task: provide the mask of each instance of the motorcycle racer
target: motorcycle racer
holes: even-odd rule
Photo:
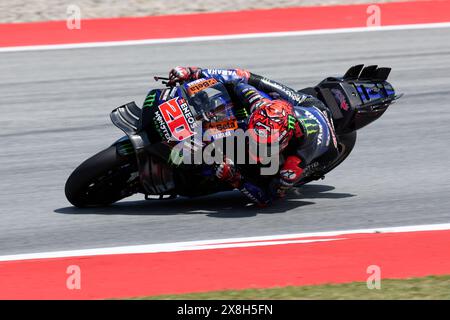
[[[271,203],[272,198],[282,198],[301,178],[304,171],[308,165],[333,158],[337,152],[337,145],[332,118],[329,111],[321,101],[309,95],[299,93],[279,83],[241,69],[203,69],[196,67],[183,67],[177,66],[169,72],[169,84],[173,84],[205,78],[212,78],[224,84],[231,85],[234,94],[237,99],[250,113],[247,119],[247,128],[250,132],[250,136],[256,143],[269,145],[276,142],[279,146],[279,151],[281,167],[278,174],[270,184],[269,192],[262,187],[249,182],[238,169],[231,159],[225,158],[221,164],[217,165],[215,174],[220,180],[228,182],[233,187],[238,189],[259,206],[265,206]]]

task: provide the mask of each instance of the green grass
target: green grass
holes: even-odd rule
[[[206,300],[210,299],[219,300],[225,300],[244,299],[248,300],[263,299],[275,300],[280,299],[361,299],[367,300],[376,299],[429,299],[450,300],[450,276],[430,276],[422,278],[414,278],[401,280],[393,279],[385,279],[381,281],[381,289],[375,289],[369,290],[365,282],[357,282],[342,284],[334,284],[310,286],[293,286],[276,288],[264,289],[230,290],[176,295],[168,295],[136,298],[139,299],[172,299],[195,300],[193,299]]]

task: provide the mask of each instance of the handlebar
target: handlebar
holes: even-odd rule
[[[168,82],[170,79],[166,77],[154,76],[154,80],[156,81],[160,81],[161,79],[161,83],[167,86],[168,87],[173,87],[177,85],[175,84],[171,84]]]

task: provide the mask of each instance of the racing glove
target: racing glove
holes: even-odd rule
[[[275,185],[275,193],[277,197],[281,198],[285,197],[286,193],[300,180],[303,170],[300,166],[302,160],[297,156],[289,156],[286,160],[281,169],[279,174],[279,178]]]
[[[230,159],[225,158],[224,162],[217,166],[216,171],[216,175],[218,179],[228,182],[233,188],[237,189],[247,197],[250,201],[256,205],[261,208],[266,207],[271,204],[271,200],[268,194],[264,190],[257,186],[251,183],[244,181],[244,178]]]
[[[240,173],[231,159],[225,157],[224,162],[221,163],[221,164],[216,167],[216,171],[215,173],[217,178],[223,181],[225,181],[229,183],[234,188],[239,188],[241,184],[242,178],[241,174]]]
[[[184,67],[178,66],[174,68],[169,72],[169,79],[168,83],[171,85],[178,83],[176,82],[180,83],[191,80],[197,79],[199,74],[200,69],[196,67]]]

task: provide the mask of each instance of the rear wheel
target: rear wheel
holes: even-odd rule
[[[133,194],[135,187],[133,187],[138,181],[137,167],[135,157],[126,157],[118,154],[115,146],[111,146],[95,155],[84,162],[78,167],[74,171],[69,177],[65,186],[65,193],[69,202],[75,206],[80,207],[94,207],[105,206],[113,203]]]

